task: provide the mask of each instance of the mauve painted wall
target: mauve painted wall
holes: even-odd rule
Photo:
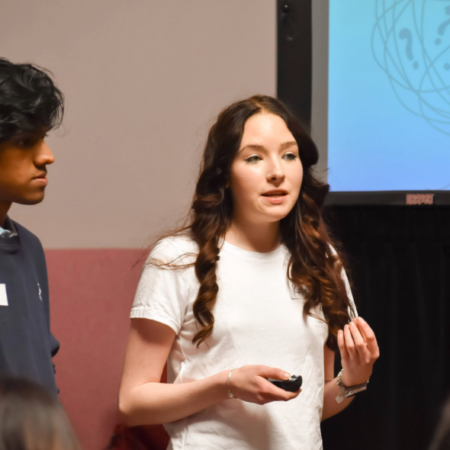
[[[118,392],[129,325],[129,313],[145,256],[146,251],[121,249],[93,250],[46,250],[46,256],[50,283],[51,301],[51,330],[61,344],[60,350],[54,359],[56,366],[56,379],[60,392],[60,398],[67,412],[85,450],[99,450],[106,447],[119,420],[117,405]],[[145,428],[146,441],[152,450],[165,450],[169,438],[162,426],[151,426]],[[163,372],[163,382],[167,375]]]
[[[35,207],[12,206],[11,216],[33,230],[41,239],[45,248],[140,248],[150,234],[172,225],[187,211],[192,196],[200,156],[208,128],[219,111],[231,102],[256,93],[276,95],[276,2],[272,0],[38,0],[2,0],[0,8],[1,24],[0,31],[1,55],[17,62],[33,62],[51,70],[66,98],[66,114],[63,127],[47,139],[57,159],[49,169],[46,201]]]
[[[117,404],[117,397],[129,324],[129,313],[139,277],[142,264],[137,263],[142,255],[140,250],[110,249],[106,250],[47,250],[46,254],[50,284],[51,316],[51,330],[62,346],[55,359],[57,384],[61,391],[60,397],[79,436],[84,449],[90,450],[105,448],[115,425],[118,421]]]

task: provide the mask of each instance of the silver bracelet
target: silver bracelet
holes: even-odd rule
[[[226,384],[228,389],[228,391],[227,393],[229,398],[237,398],[231,393],[230,386],[230,381],[232,373],[235,369],[233,369],[229,372]]]
[[[367,384],[369,383],[369,379],[367,382],[352,386],[345,386],[342,381],[341,378],[344,368],[339,373],[337,377],[337,384],[339,388],[339,394],[336,398],[337,403],[341,403],[344,399],[352,396],[358,393],[367,389]]]

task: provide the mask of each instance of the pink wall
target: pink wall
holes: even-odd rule
[[[141,250],[47,250],[46,253],[50,283],[52,331],[61,344],[61,350],[55,358],[57,383],[61,391],[60,398],[65,407],[85,450],[98,450],[107,446],[114,427],[118,423],[117,398],[129,324],[129,313],[142,265],[139,261],[143,254]]]

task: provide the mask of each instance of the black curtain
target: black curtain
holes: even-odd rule
[[[324,209],[324,216],[334,236],[341,241],[349,262],[350,274],[354,284],[353,291],[359,313],[374,329],[380,348],[381,355],[374,368],[367,392],[358,394],[352,404],[340,414],[323,422],[322,429],[325,450],[426,450],[430,442],[442,407],[450,389],[450,207],[364,206],[329,206]]]

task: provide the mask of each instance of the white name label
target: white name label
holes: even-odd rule
[[[8,302],[6,290],[6,285],[4,284],[0,284],[0,306],[8,306]]]

